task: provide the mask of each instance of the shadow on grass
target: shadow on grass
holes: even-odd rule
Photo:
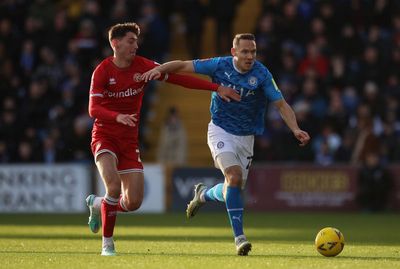
[[[251,254],[246,257],[240,257],[233,254],[215,253],[191,253],[157,252],[152,252],[119,252],[117,257],[132,256],[157,256],[180,257],[184,258],[189,257],[206,257],[204,258],[220,257],[255,260],[261,258],[273,258],[299,260],[302,259],[327,260],[326,259],[332,260],[333,258],[328,258],[315,255],[287,255],[265,254]],[[1,251],[0,249],[0,254],[31,254],[35,255],[40,254],[50,255],[48,254],[73,255],[97,255],[101,256],[99,252],[73,250],[75,251],[26,251],[22,250],[20,251]],[[381,257],[359,256],[337,256],[339,257],[334,257],[335,260],[340,261],[348,260],[351,261],[393,261],[397,262],[400,261],[400,257]]]
[[[33,255],[42,254],[48,255],[51,254],[72,255],[76,254],[79,255],[92,255],[96,254],[100,255],[100,252],[88,251],[80,251],[76,250],[72,251],[30,251],[20,250],[16,251],[8,250],[10,251],[4,250],[6,251],[0,250],[0,254],[35,254]]]
[[[191,236],[161,235],[136,235],[115,235],[114,237],[115,241],[144,241],[167,242],[226,242],[232,242],[232,236],[199,236],[195,235]],[[4,235],[0,235],[0,239],[16,239],[51,240],[101,240],[101,235],[90,235],[92,234],[85,235],[73,234],[75,235],[65,234],[45,234],[41,235],[35,234],[8,234]],[[265,237],[256,236],[251,239],[258,240],[267,240],[267,238]]]
[[[171,235],[166,234],[160,235],[161,234],[153,235],[137,235],[133,233],[128,235],[126,234],[120,235],[116,234],[114,238],[117,241],[133,241],[174,242],[232,242],[232,235],[206,235],[202,234],[188,235],[179,235],[175,234]],[[9,234],[1,234],[0,239],[29,240],[101,240],[101,234],[92,234],[88,232],[88,234]],[[300,243],[311,244],[310,238],[306,236],[285,236],[281,234],[273,235],[270,234],[266,235],[250,235],[251,242],[256,243],[260,242],[264,243],[268,242],[273,243],[288,243],[293,244],[294,241]],[[396,241],[387,241],[383,242],[378,240],[366,240],[362,242],[352,242],[347,244],[352,245],[369,245],[400,246],[400,242]]]
[[[377,225],[389,230],[396,227],[400,220],[400,214],[384,214],[334,213],[286,212],[282,213],[274,212],[246,212],[245,217],[245,223],[247,228],[263,228],[267,227],[272,228],[321,228],[321,225],[328,225],[344,227],[360,227],[369,228],[376,230]],[[185,216],[184,212],[177,213],[153,214],[119,214],[117,220],[118,226],[172,227],[178,226],[201,227],[225,227],[230,224],[225,211],[215,213],[205,213],[200,214],[193,220],[187,220]],[[47,226],[58,225],[79,226],[87,223],[88,214],[0,214],[0,225],[10,225],[27,226],[36,225]]]

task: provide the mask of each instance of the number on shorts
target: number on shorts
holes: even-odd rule
[[[247,171],[248,170],[251,164],[253,157],[254,156],[249,156],[247,157],[248,163],[246,167]]]

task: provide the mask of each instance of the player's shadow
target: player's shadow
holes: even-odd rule
[[[137,234],[115,235],[115,241],[143,241],[166,242],[231,242],[233,237],[229,234],[223,235],[209,234],[195,235],[191,234],[179,235],[157,234],[153,235],[149,234],[145,235]],[[48,240],[97,240],[101,239],[101,233],[93,234],[88,233],[86,234],[49,234],[20,233],[18,234],[9,233],[5,234],[0,234],[0,239],[25,239]],[[283,242],[293,242],[293,238],[281,236],[274,236],[270,234],[266,234],[264,235],[251,235],[251,239],[254,243],[256,241]],[[309,237],[299,238],[294,239],[298,242],[302,242],[309,244]],[[399,242],[386,242],[385,245],[390,246],[398,246]],[[372,239],[371,242],[363,242],[358,244],[376,243]]]
[[[167,235],[118,235],[113,238],[117,241],[145,241],[168,242],[172,241],[175,242],[211,242],[232,241],[232,237],[230,235],[224,236],[202,236],[184,235],[180,236],[174,235],[173,236]],[[97,235],[89,234],[27,234],[0,234],[0,239],[25,239],[48,240],[98,240],[101,238],[101,234],[95,234]],[[252,237],[252,239],[259,240],[267,240],[263,237]]]
[[[101,253],[98,251],[84,251],[80,250],[62,251],[37,251],[21,250],[15,251],[17,250],[0,250],[0,254],[35,254],[33,255],[40,254],[50,254],[71,255],[75,254],[80,255],[98,255]]]
[[[208,257],[229,257],[242,259],[243,257],[232,255],[232,253],[185,253],[163,252],[153,252],[150,251],[146,252],[119,252],[120,255],[137,256],[135,255],[165,256],[172,256],[183,257],[181,256],[197,257],[201,256]],[[329,258],[314,254],[310,255],[282,255],[267,253],[263,254],[257,253],[252,252],[246,259],[271,258],[299,259],[318,259],[316,260],[325,259],[329,259]],[[335,259],[342,260],[350,260],[355,261],[353,260],[368,261],[377,261],[381,260],[400,261],[400,257],[377,257],[355,256],[342,256],[344,255],[335,257]]]
[[[145,255],[150,256],[187,257],[229,257],[233,259],[243,259],[243,257],[236,256],[231,253],[181,253],[183,252],[177,253],[164,251],[160,252],[152,252],[149,248],[147,252],[118,252],[118,256],[141,256]],[[50,254],[54,255],[58,254],[63,255],[99,255],[99,251],[85,251],[81,250],[61,251],[36,251],[20,250],[16,251],[8,250],[0,250],[0,254],[31,254],[35,255],[38,254]],[[328,258],[317,255],[280,255],[268,253],[263,254],[257,253],[251,253],[250,255],[244,258],[252,260],[262,258],[278,258],[297,259],[301,260],[306,258],[311,259],[319,260]],[[400,257],[377,257],[355,256],[346,256],[343,255],[335,257],[336,260],[348,260],[355,261],[353,260],[368,261],[378,261],[382,260],[389,261],[393,261],[397,262],[400,261]]]

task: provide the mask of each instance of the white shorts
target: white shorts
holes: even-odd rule
[[[211,152],[214,161],[215,167],[219,169],[224,173],[225,169],[229,167],[234,165],[238,165],[242,168],[243,184],[242,186],[244,186],[247,179],[248,173],[251,163],[253,157],[254,135],[242,136],[238,136],[230,134],[220,127],[216,125],[211,121],[208,126],[208,137],[207,142]],[[217,158],[220,154],[226,152],[230,152],[234,154],[236,158],[232,160],[225,160],[217,162]],[[220,167],[222,165],[225,167]]]

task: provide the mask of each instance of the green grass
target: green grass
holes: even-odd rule
[[[253,250],[248,257],[236,257],[231,231],[225,214],[209,214],[201,213],[194,219],[188,222],[182,214],[148,215],[119,215],[115,235],[118,257],[100,257],[101,235],[92,235],[86,225],[87,215],[0,215],[0,268],[161,268],[199,268],[203,269],[226,268],[338,268],[400,268],[400,215],[396,214],[308,213],[252,213],[245,216],[245,231],[253,246]],[[323,257],[315,249],[313,243],[316,233],[325,226],[332,226],[342,230],[346,240],[345,248],[339,256],[332,258]]]

